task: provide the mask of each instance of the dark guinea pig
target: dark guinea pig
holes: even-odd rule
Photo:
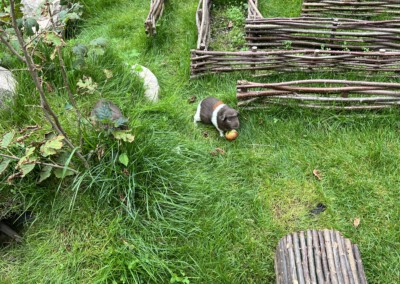
[[[239,128],[239,120],[238,118],[239,112],[232,108],[226,105],[221,101],[213,97],[208,97],[200,102],[198,106],[197,111],[194,117],[194,121],[195,123],[200,121],[208,124],[212,124],[216,127],[220,134],[220,136],[224,136],[224,132]]]
[[[92,124],[95,125],[100,126],[105,129],[114,128],[122,130],[127,130],[127,126],[124,124],[128,121],[123,115],[121,111],[118,106],[111,102],[101,99],[95,105],[91,112],[91,116]],[[117,124],[118,126],[114,125]]]

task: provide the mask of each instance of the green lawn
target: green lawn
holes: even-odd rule
[[[213,127],[204,125],[194,126],[192,120],[197,104],[189,104],[188,99],[194,95],[199,100],[208,96],[217,96],[232,106],[236,105],[235,92],[236,80],[246,78],[246,74],[210,76],[190,81],[190,49],[195,48],[197,40],[195,18],[198,1],[168,0],[155,38],[147,38],[142,24],[148,13],[148,0],[83,0],[87,6],[79,35],[68,42],[67,52],[77,43],[86,43],[103,36],[109,43],[104,57],[92,58],[84,70],[69,72],[70,80],[75,83],[83,75],[91,76],[102,88],[101,95],[120,105],[136,137],[132,145],[119,146],[112,141],[105,141],[93,131],[87,130],[83,152],[87,153],[99,143],[107,143],[106,153],[100,161],[92,160],[92,169],[62,182],[54,180],[38,185],[32,177],[9,186],[1,175],[0,194],[11,195],[36,215],[35,221],[25,230],[23,243],[0,248],[0,283],[238,283],[275,283],[273,258],[279,238],[298,230],[330,228],[338,230],[359,246],[369,283],[395,284],[400,282],[400,166],[400,122],[398,109],[379,112],[346,113],[277,107],[259,111],[241,111],[241,127],[237,141],[229,142],[221,138]],[[18,79],[27,83],[20,85],[15,107],[2,113],[0,128],[3,133],[9,129],[37,123],[46,125],[39,111],[31,106],[37,102],[26,74],[20,71]],[[158,78],[161,86],[161,100],[157,105],[145,102],[137,79],[130,78],[128,65],[141,64],[151,69]],[[292,16],[298,14],[301,0],[295,0],[286,8],[285,1],[261,1],[263,14],[270,16]],[[71,132],[75,126],[69,114],[63,110],[67,98],[54,93],[52,103],[61,113],[60,118]],[[78,103],[86,115],[101,94],[78,96]],[[117,162],[121,150],[129,152],[128,176],[123,171],[123,166]],[[327,210],[316,217],[308,213],[319,203],[326,204]],[[305,75],[293,74],[264,79],[271,81],[292,80]],[[115,76],[107,83],[102,69],[111,69]],[[211,155],[216,148],[224,149],[225,154]],[[312,172],[316,168],[323,178],[318,181]],[[353,222],[355,218],[360,218],[360,225],[355,229]],[[338,74],[334,78],[346,78],[347,74]],[[128,201],[120,202],[121,195]]]

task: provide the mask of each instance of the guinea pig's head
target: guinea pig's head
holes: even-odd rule
[[[229,107],[224,107],[218,114],[217,120],[218,126],[222,131],[227,131],[235,129],[238,129],[240,125],[238,115],[239,117],[239,112]]]

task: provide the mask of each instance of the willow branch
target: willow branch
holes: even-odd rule
[[[77,124],[79,136],[80,146],[82,146],[83,139],[82,138],[82,134],[81,125],[82,115],[79,109],[78,109],[76,101],[72,93],[67,74],[64,60],[63,59],[61,48],[63,46],[56,46],[56,48],[60,65],[61,72],[64,83],[64,85],[66,88],[69,99],[76,113],[77,117]],[[56,25],[53,18],[53,14],[52,12],[48,1],[46,1],[46,6],[47,4],[50,20],[54,30],[56,29]]]

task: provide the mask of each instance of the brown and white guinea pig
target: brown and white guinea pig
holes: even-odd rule
[[[239,120],[238,118],[239,112],[225,104],[221,101],[213,97],[208,97],[200,102],[198,106],[197,111],[194,117],[194,121],[195,123],[200,121],[207,124],[212,124],[216,127],[219,132],[221,137],[224,136],[224,132],[239,128]]]

